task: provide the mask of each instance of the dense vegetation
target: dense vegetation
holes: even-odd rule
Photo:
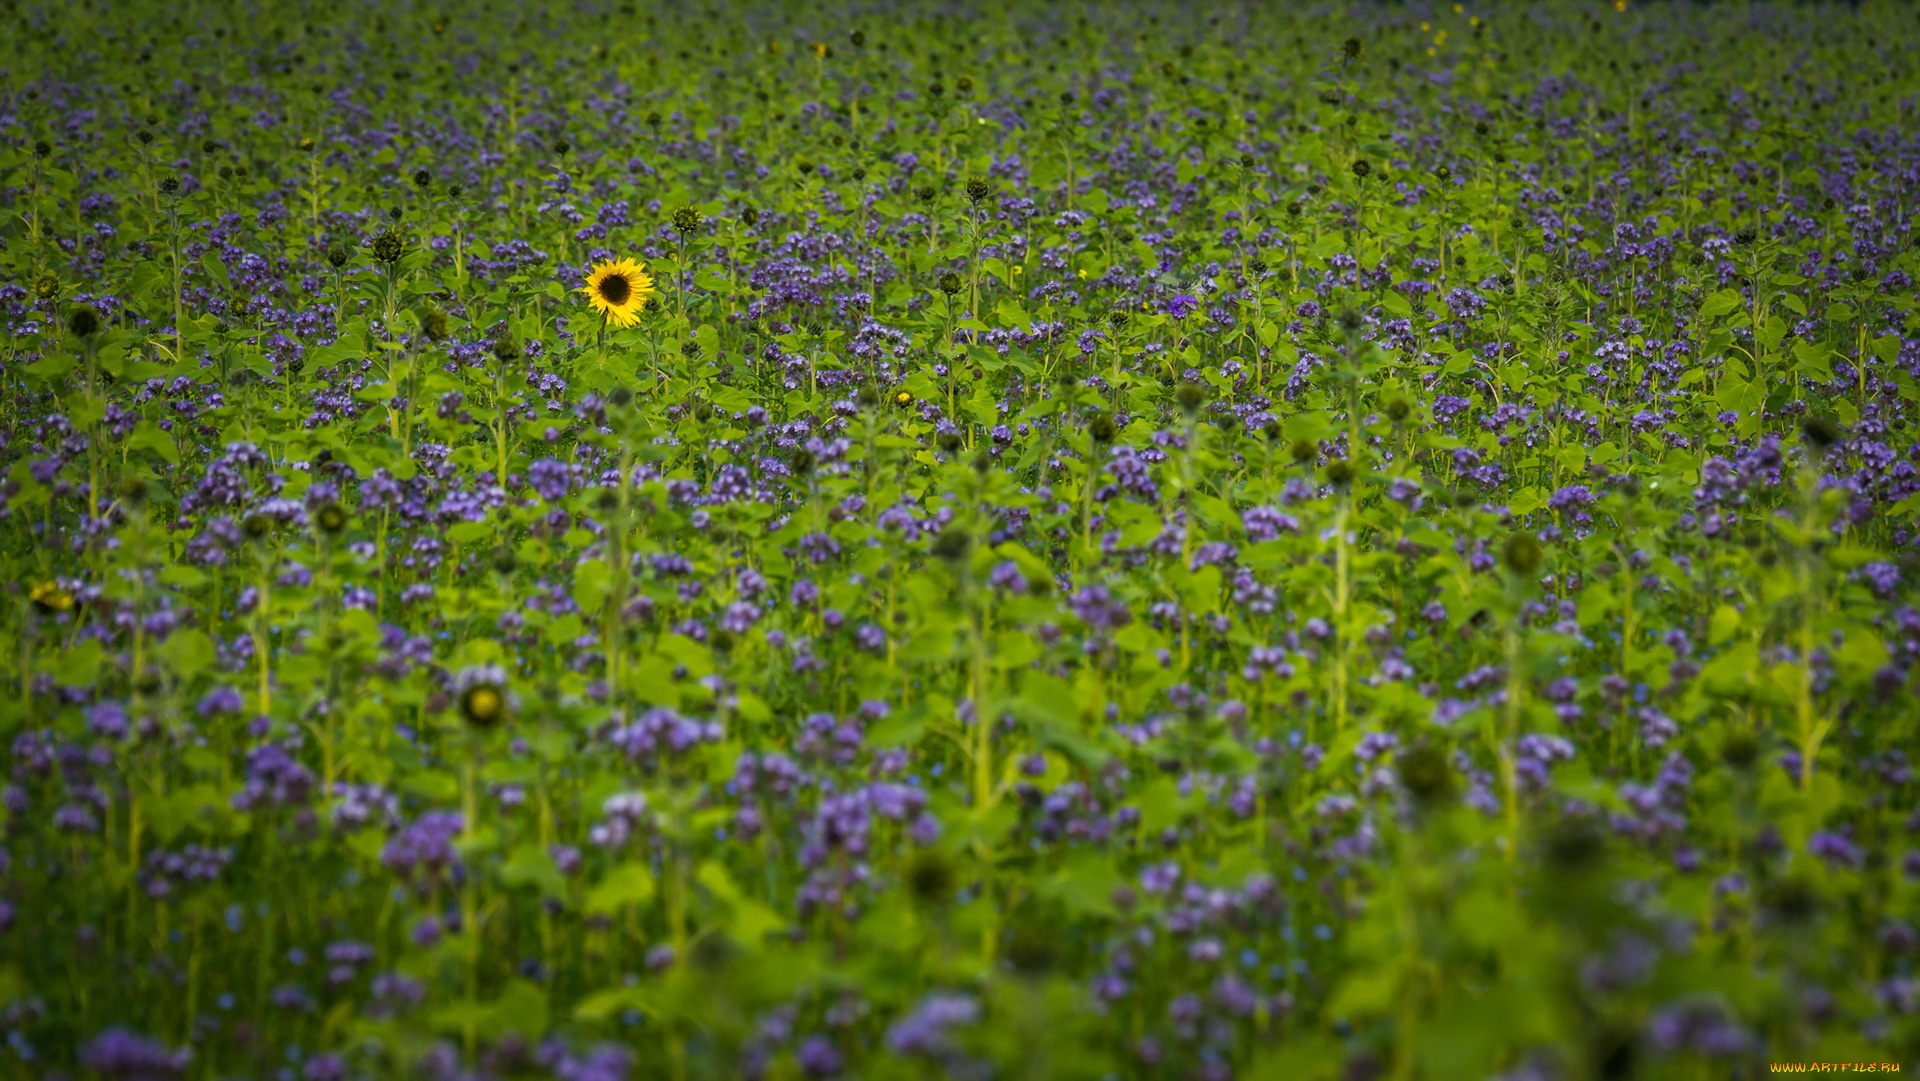
[[[1214,5],[342,4],[8,3],[0,107],[0,300],[6,332],[0,425],[1,1073],[8,1077],[349,1078],[1588,1078],[1757,1076],[1772,1061],[1920,1062],[1920,786],[1916,249],[1920,21],[1904,5]]]

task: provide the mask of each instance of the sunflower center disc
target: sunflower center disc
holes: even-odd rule
[[[624,304],[632,294],[631,284],[627,278],[618,274],[612,274],[603,279],[600,285],[601,296],[607,303],[617,306]]]

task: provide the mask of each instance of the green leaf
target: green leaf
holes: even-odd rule
[[[65,378],[77,365],[77,359],[68,354],[54,354],[19,369],[34,378],[46,382],[54,382]]]
[[[766,935],[784,927],[785,922],[775,911],[758,901],[744,895],[735,884],[724,866],[714,860],[702,863],[695,877],[727,911],[725,925],[733,938],[743,945],[757,949],[763,945]]]
[[[1204,799],[1196,793],[1181,796],[1174,778],[1161,776],[1143,789],[1133,800],[1140,811],[1140,829],[1144,837],[1155,837],[1204,805]]]
[[[129,448],[151,450],[169,465],[177,466],[180,462],[180,455],[172,436],[161,430],[152,420],[141,420],[127,440]]]
[[[203,631],[187,628],[174,631],[155,651],[160,658],[182,682],[190,681],[214,663],[216,652],[211,639]]]
[[[1110,755],[1095,740],[1082,732],[1083,707],[1080,698],[1064,680],[1043,672],[1031,672],[1021,681],[1019,694],[1012,704],[1013,713],[1031,726],[1036,742],[1043,747],[1057,750],[1085,767],[1097,769],[1104,765]]]
[[[1743,307],[1746,301],[1738,290],[1725,289],[1710,295],[1701,307],[1699,316],[1702,321],[1718,318]]]
[[[507,860],[499,869],[499,878],[508,887],[535,886],[546,896],[557,897],[564,896],[567,890],[565,881],[547,848],[535,842],[527,842],[515,848]]]
[[[1281,1043],[1265,1045],[1257,1052],[1247,1077],[1250,1081],[1330,1081],[1341,1074],[1344,1056],[1340,1046],[1331,1036],[1314,1033],[1307,1033]]]
[[[186,589],[198,588],[207,584],[208,576],[204,571],[186,564],[172,564],[162,569],[156,577],[160,583]]]
[[[1724,604],[1717,607],[1712,616],[1709,627],[1709,644],[1718,646],[1728,641],[1739,628],[1742,620],[1739,610]]]
[[[1736,412],[1744,416],[1756,413],[1764,404],[1766,396],[1766,387],[1760,383],[1729,375],[1722,380],[1714,395],[1714,400],[1721,410]]]
[[[485,540],[494,534],[494,526],[488,522],[475,522],[470,521],[453,524],[447,531],[448,539],[458,545],[472,545]]]
[[[637,863],[625,863],[615,868],[587,894],[583,908],[589,915],[609,915],[628,905],[644,906],[651,902],[655,894],[655,881],[647,868]]]
[[[550,1024],[547,996],[540,988],[526,980],[516,978],[509,982],[498,999],[490,1002],[463,1000],[435,1009],[430,1016],[430,1025],[434,1030],[449,1034],[461,1034],[470,1030],[486,1039],[495,1039],[513,1032],[533,1040],[544,1036]]]
[[[210,252],[202,257],[202,265],[210,276],[222,291],[232,291],[232,284],[229,272],[223,261],[216,255]]]
[[[583,560],[575,568],[572,594],[575,602],[584,613],[593,614],[599,613],[614,587],[612,572],[606,564],[599,560]]]
[[[1057,872],[1034,886],[1039,894],[1062,903],[1075,912],[1109,918],[1117,918],[1118,912],[1113,902],[1114,893],[1126,883],[1110,859],[1084,849],[1074,852]]]
[[[613,987],[594,992],[583,998],[574,1009],[575,1019],[589,1023],[604,1022],[631,1009],[655,1018],[663,1015],[651,989],[636,987]]]
[[[1010,298],[1003,298],[996,306],[996,313],[1003,322],[1025,331],[1031,331],[1031,319],[1022,306]]]
[[[1363,969],[1347,977],[1328,1003],[1327,1013],[1330,1017],[1350,1019],[1367,1017],[1384,1013],[1391,1006],[1398,979],[1397,966],[1383,964]]]

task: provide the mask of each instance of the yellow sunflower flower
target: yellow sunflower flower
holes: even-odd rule
[[[597,264],[592,269],[582,290],[587,296],[592,307],[600,312],[607,321],[622,327],[630,327],[638,322],[640,310],[655,292],[653,279],[631,260],[623,259]]]
[[[44,580],[33,584],[29,591],[29,601],[42,612],[50,615],[68,611],[74,606],[75,599],[72,593],[56,581]]]

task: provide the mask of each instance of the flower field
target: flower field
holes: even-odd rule
[[[365,1079],[1588,1079],[1757,1077],[1781,1061],[1920,1067],[1920,285],[1920,18],[1903,4],[832,4],[256,4],[8,4],[0,104],[0,1032],[0,1079]]]

